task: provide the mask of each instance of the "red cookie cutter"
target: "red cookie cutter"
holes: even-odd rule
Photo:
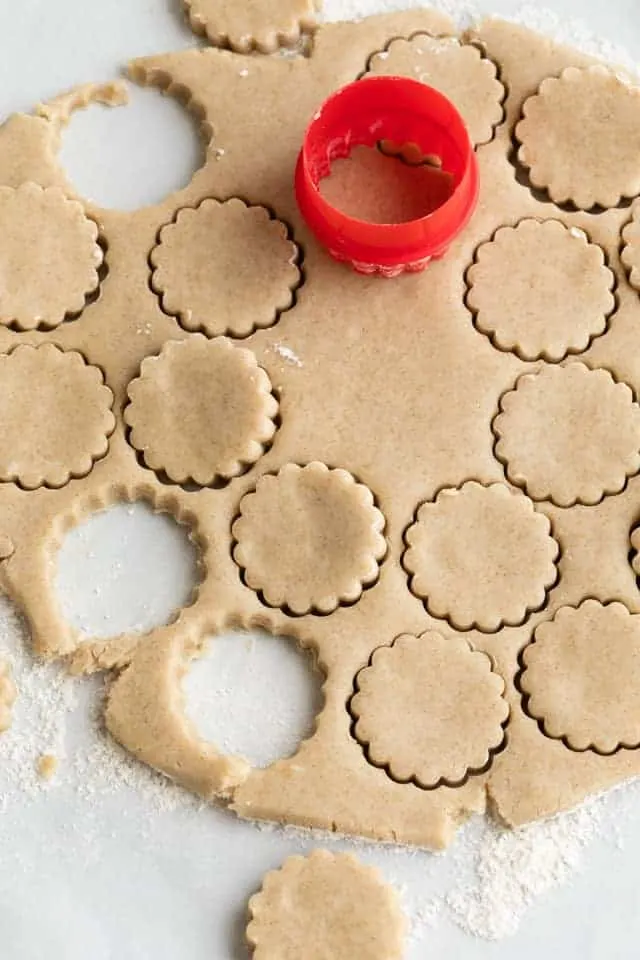
[[[320,242],[335,259],[347,262],[359,272],[395,276],[405,271],[417,272],[425,268],[431,259],[443,256],[454,238],[467,224],[476,206],[479,189],[479,174],[477,160],[463,120],[453,104],[438,91],[420,82],[405,77],[379,76],[353,82],[330,96],[315,115],[306,132],[296,169],[295,186],[298,205],[305,220]],[[430,213],[417,219],[399,223],[374,223],[349,216],[330,204],[320,192],[319,182],[329,174],[333,160],[347,157],[356,145],[375,146],[384,139],[398,145],[416,144],[424,155],[436,155],[441,161],[443,170],[450,174],[452,187],[449,197]]]

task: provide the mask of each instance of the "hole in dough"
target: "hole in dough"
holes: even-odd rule
[[[106,208],[133,210],[162,201],[165,197],[188,184],[197,170],[203,165],[206,152],[199,121],[183,104],[173,97],[163,95],[159,90],[128,85],[129,104],[115,108],[95,104],[72,114],[68,127],[64,128],[59,158],[71,182],[80,194]]]
[[[110,637],[125,633],[143,633],[172,621],[177,610],[189,604],[200,579],[198,550],[189,537],[189,529],[165,513],[156,513],[144,502],[118,504],[94,515],[73,529],[65,537],[57,556],[56,589],[62,614],[72,627],[91,637]]]
[[[210,639],[201,655],[192,661],[183,680],[186,714],[202,738],[213,743],[223,752],[244,757],[255,767],[266,767],[277,760],[293,755],[301,742],[313,734],[315,719],[324,704],[321,689],[323,679],[310,653],[301,649],[294,639],[269,634],[261,630],[224,632]]]

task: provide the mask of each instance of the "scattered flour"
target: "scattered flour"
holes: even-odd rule
[[[502,829],[494,823],[487,822],[477,850],[473,880],[450,891],[446,898],[446,905],[456,923],[468,933],[491,941],[515,934],[529,907],[547,892],[566,883],[583,865],[583,852],[597,835],[602,823],[605,806],[600,799],[588,801],[576,810],[514,831]]]
[[[301,367],[303,366],[303,362],[293,350],[286,345],[279,343],[274,343],[272,347],[273,351],[276,353],[289,364],[294,366]]]
[[[18,790],[28,798],[48,788],[49,784],[40,777],[37,767],[38,758],[45,754],[65,756],[66,720],[76,703],[76,682],[58,666],[37,661],[28,652],[27,633],[24,623],[7,599],[0,596],[0,651],[10,664],[18,695],[13,708],[13,720],[10,729],[0,736],[0,812],[5,808],[12,792]]]

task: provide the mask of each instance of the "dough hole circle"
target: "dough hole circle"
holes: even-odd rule
[[[56,560],[55,588],[62,616],[72,628],[87,636],[106,639],[127,633],[144,633],[174,620],[181,609],[193,602],[201,578],[199,570],[200,556],[188,527],[167,513],[158,513],[145,501],[119,503],[92,515],[64,535]]]
[[[311,736],[324,699],[321,692],[323,676],[315,666],[311,653],[301,648],[294,638],[254,630],[227,630],[210,637],[200,653],[190,662],[182,681],[185,714],[202,739],[211,743],[223,753],[243,757],[255,767],[265,767],[296,752],[300,743]]]

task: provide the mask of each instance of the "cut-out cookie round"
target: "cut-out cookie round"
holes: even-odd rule
[[[523,360],[545,359],[558,362],[569,354],[585,351],[592,340],[606,331],[608,318],[615,306],[613,272],[607,267],[602,249],[589,241],[587,235],[577,228],[568,228],[556,220],[541,221],[528,219],[513,227],[501,227],[490,241],[481,245],[467,274],[468,285],[467,304],[473,313],[476,328],[488,336],[498,349],[515,353]]]
[[[275,5],[269,0],[245,0],[241,3],[230,0],[182,0],[192,28],[196,33],[204,35],[216,46],[227,46],[241,54],[256,50],[265,53],[273,53],[281,46],[293,46],[300,38],[303,32],[310,30],[314,27],[320,0],[281,0]]]
[[[223,202],[208,198],[196,208],[182,208],[174,221],[161,229],[157,246],[151,251],[152,287],[161,299],[162,310],[179,319],[180,324],[188,331],[201,331],[211,338],[225,333],[233,337],[246,337],[256,329],[269,327],[276,323],[281,312],[293,306],[295,288],[300,284],[297,246],[290,240],[286,225],[274,219],[264,207],[248,205],[236,198]]]
[[[12,708],[16,698],[17,692],[11,676],[11,671],[9,665],[4,659],[0,657],[0,733],[6,731],[11,724]]]
[[[505,625],[515,626],[524,622],[529,613],[542,607],[548,591],[557,580],[556,560],[559,552],[558,544],[551,535],[549,519],[537,512],[528,498],[500,483],[485,486],[470,480],[459,488],[444,488],[433,501],[422,504],[413,523],[406,532],[407,549],[402,562],[410,577],[410,590],[423,601],[431,616],[446,619],[455,629],[493,632]]]
[[[74,477],[87,476],[96,460],[104,456],[108,448],[108,439],[116,424],[112,410],[113,394],[105,384],[101,369],[86,363],[78,352],[64,352],[52,344],[38,346],[20,345],[9,354],[0,357],[0,417],[2,424],[0,435],[0,481],[16,482],[27,490],[43,486],[61,487]]]
[[[578,208],[587,210],[597,206],[606,208],[615,207],[624,198],[634,197],[640,193],[640,87],[633,86],[615,73],[602,66],[597,65],[582,69],[569,67],[558,77],[544,79],[536,95],[524,102],[523,117],[516,126],[515,135],[520,144],[518,159],[528,170],[532,186],[547,190],[551,199],[557,203],[571,202]]]
[[[233,526],[234,556],[248,586],[259,592],[267,605],[285,609],[298,616],[312,612],[328,614],[342,604],[355,603],[360,597],[364,588],[377,580],[380,562],[387,551],[384,534],[385,518],[375,505],[372,492],[343,469],[331,469],[316,461],[306,466],[287,464],[278,474],[261,477],[255,491],[246,495],[240,503],[240,514]]]
[[[437,89],[451,100],[460,112],[467,126],[471,140],[476,146],[492,139],[494,129],[502,120],[504,114],[502,104],[505,97],[505,90],[497,75],[497,69],[493,61],[483,56],[476,45],[461,43],[456,37],[433,37],[426,34],[418,34],[409,39],[399,38],[392,41],[387,48],[370,59],[366,75],[384,75],[407,76],[421,81]]]
[[[104,255],[98,243],[98,226],[86,217],[82,207],[78,202],[67,199],[59,189],[52,187],[45,189],[33,183],[26,183],[16,189],[0,186],[0,274],[3,278],[0,293],[0,323],[20,330],[51,329],[59,325],[67,317],[79,314],[85,306],[88,297],[97,290],[99,283],[99,269]]]
[[[193,482],[201,486],[215,485],[239,475],[259,459],[275,434],[278,405],[269,379],[251,351],[233,346],[227,339],[208,340],[199,334],[188,340],[166,344],[159,356],[148,358],[141,365],[140,376],[129,385],[128,394],[130,401],[125,410],[125,420],[131,428],[130,442],[143,456],[145,464],[152,470],[165,473],[174,483]]]
[[[619,601],[605,605],[590,598],[577,607],[561,607],[552,621],[543,623],[536,628],[533,641],[523,652],[523,671],[520,677],[520,687],[525,696],[525,708],[530,715],[542,723],[547,736],[563,740],[572,750],[583,751],[590,749],[607,755],[622,747],[637,748],[640,744],[640,615],[631,613]]]
[[[633,213],[632,218],[623,230],[622,235],[623,245],[621,259],[629,274],[629,281],[632,287],[640,292],[640,206],[636,206]]]
[[[624,488],[627,479],[640,469],[640,410],[628,385],[616,382],[606,369],[590,369],[580,362],[562,366],[545,366],[534,373],[521,375],[514,389],[504,394],[500,402],[500,412],[492,423],[496,437],[495,454],[502,463],[511,482],[524,489],[536,501],[549,500],[558,506],[568,507],[578,503],[589,505],[598,504],[604,496],[618,493]]]
[[[352,855],[316,850],[306,857],[290,857],[280,869],[266,875],[260,892],[250,899],[247,938],[254,960],[341,960],[401,960],[403,955],[406,923],[395,891],[383,882],[377,870],[362,864]]]
[[[492,670],[490,658],[474,650],[460,637],[444,637],[435,632],[427,632],[420,636],[402,635],[390,646],[377,648],[369,664],[356,677],[356,693],[350,701],[350,710],[355,720],[354,733],[371,763],[384,769],[391,778],[402,783],[412,782],[426,790],[442,784],[460,785],[471,775],[486,770],[493,755],[504,742],[504,726],[510,713],[504,696],[504,680]]]

